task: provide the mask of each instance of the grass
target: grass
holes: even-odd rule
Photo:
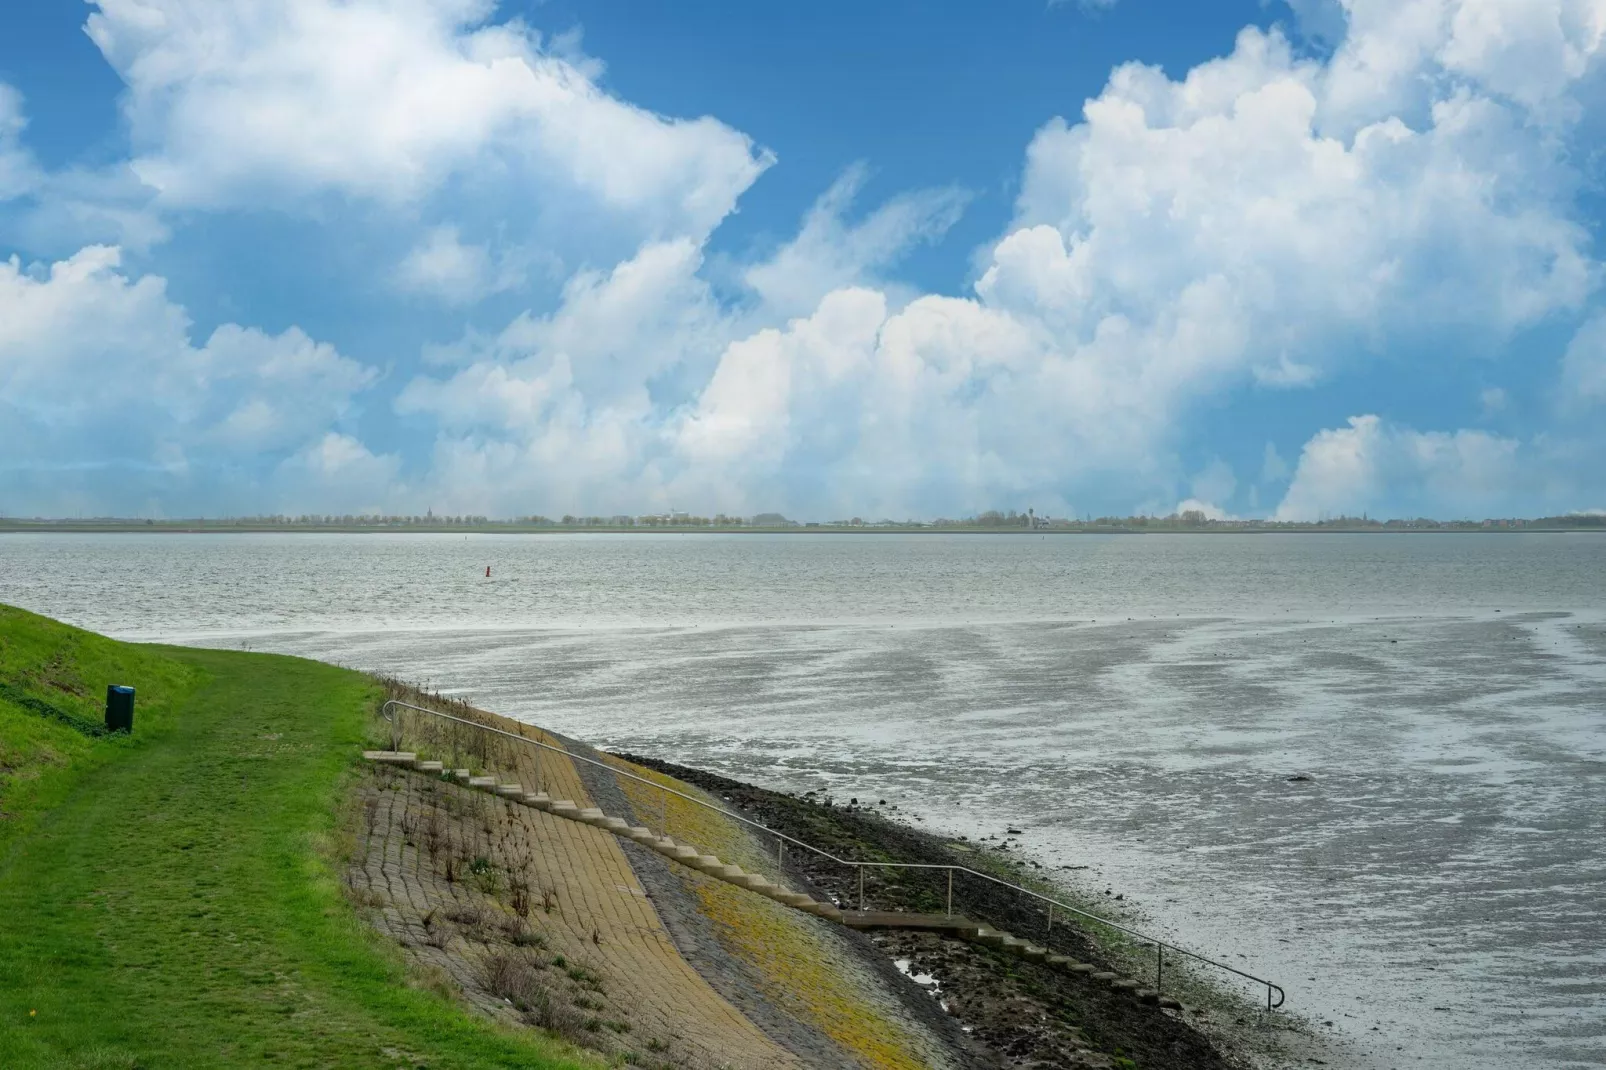
[[[375,936],[344,899],[340,878],[346,794],[378,686],[364,676],[317,663],[265,655],[127,645],[0,605],[0,920],[0,1049],[5,1067],[220,1067],[270,1064],[297,1067],[596,1067],[599,1061],[534,1031],[511,1032],[472,1015],[443,993],[408,975],[398,951]],[[95,735],[107,682],[134,684],[139,697],[133,737]]]

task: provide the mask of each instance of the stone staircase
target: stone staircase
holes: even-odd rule
[[[545,792],[528,792],[518,783],[502,783],[494,776],[474,776],[469,768],[447,769],[441,761],[420,761],[415,753],[399,751],[363,751],[368,761],[440,777],[559,817],[590,825],[648,848],[674,862],[771,899],[786,906],[856,930],[895,929],[935,931],[1104,983],[1116,991],[1129,992],[1143,1003],[1180,1011],[1181,1003],[1135,981],[1050,951],[1023,939],[963,917],[895,912],[845,911],[833,903],[820,902],[803,893],[792,891],[692,847],[593,808],[581,808],[571,800],[553,800]]]

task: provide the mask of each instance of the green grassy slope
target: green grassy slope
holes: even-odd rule
[[[377,691],[366,677],[313,662],[273,656],[126,645],[0,606],[0,964],[0,1062],[9,1067],[389,1066],[569,1068],[600,1064],[543,1037],[501,1031],[407,978],[398,953],[373,936],[341,896],[337,860],[344,795]],[[134,737],[95,736],[108,681],[138,688]]]

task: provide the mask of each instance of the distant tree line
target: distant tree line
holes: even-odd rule
[[[1606,514],[1591,513],[1543,517],[1444,521],[1428,518],[1378,520],[1367,515],[1325,517],[1312,521],[1281,521],[1265,519],[1211,518],[1199,509],[1163,515],[1048,517],[1029,508],[1024,512],[991,509],[959,519],[941,518],[931,521],[851,518],[826,522],[798,522],[774,512],[742,517],[719,513],[709,516],[677,512],[639,515],[564,515],[556,520],[535,513],[496,520],[480,514],[279,514],[216,518],[132,519],[107,517],[52,520],[0,519],[0,526],[16,528],[42,525],[89,529],[133,526],[196,529],[452,529],[691,529],[960,530],[1205,531],[1458,531],[1546,529],[1606,530]]]

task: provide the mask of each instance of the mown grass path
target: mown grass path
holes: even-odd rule
[[[376,939],[343,899],[333,862],[343,797],[374,694],[372,682],[357,674],[297,659],[226,652],[145,649],[194,670],[192,685],[148,731],[156,738],[91,743],[112,749],[45,772],[54,789],[36,792],[39,812],[6,815],[25,829],[0,849],[0,1066],[20,1067],[579,1067],[599,1064],[539,1037],[500,1031],[425,988],[408,985],[399,956]]]

